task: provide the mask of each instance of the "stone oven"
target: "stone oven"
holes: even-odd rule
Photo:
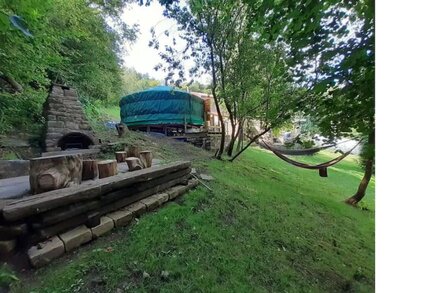
[[[44,105],[44,115],[46,119],[45,148],[47,152],[75,149],[87,149],[98,143],[98,142],[85,116],[82,106],[74,89],[67,86],[57,84],[53,84],[49,95]]]

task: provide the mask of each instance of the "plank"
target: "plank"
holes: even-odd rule
[[[99,210],[101,206],[103,206],[131,194],[142,192],[148,189],[154,188],[156,186],[186,175],[190,173],[190,168],[177,171],[152,180],[151,181],[138,183],[125,188],[114,191],[100,197],[99,200],[86,201],[75,203],[65,207],[61,207],[41,214],[37,216],[32,225],[35,228],[40,228],[49,226],[68,219],[77,215],[93,211]]]

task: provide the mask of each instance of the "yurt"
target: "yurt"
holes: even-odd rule
[[[134,129],[144,131],[161,132],[170,135],[169,132],[180,132],[195,131],[204,125],[205,115],[204,104],[204,100],[187,92],[174,87],[166,86],[158,86],[146,90],[128,95],[122,98],[120,102],[120,110],[121,122],[127,125],[130,129]]]

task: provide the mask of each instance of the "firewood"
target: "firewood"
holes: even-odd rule
[[[128,145],[127,152],[127,156],[130,157],[135,157],[139,158],[140,154],[140,148],[138,146],[130,145],[129,147]]]
[[[145,169],[146,168],[150,168],[152,165],[153,155],[151,151],[141,151],[139,155],[140,155],[139,157]]]
[[[131,171],[135,171],[143,169],[143,165],[140,159],[136,157],[129,157],[125,159],[129,170],[131,173]]]
[[[116,160],[106,160],[98,162],[99,178],[104,178],[116,175],[118,172],[117,168],[117,164]]]
[[[95,160],[89,159],[91,160],[83,160],[82,163],[83,164],[82,171],[82,180],[93,180],[97,179],[98,175],[98,165],[96,160]]]
[[[115,152],[115,156],[118,163],[123,162],[125,162],[125,160],[127,156],[127,152],[123,151],[117,151],[119,152]]]
[[[31,191],[32,194],[36,194],[44,192],[58,189],[81,183],[82,173],[82,163],[79,155],[60,155],[58,156],[53,156],[36,158],[30,159],[30,171],[29,175]]]

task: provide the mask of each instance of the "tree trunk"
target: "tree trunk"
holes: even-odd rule
[[[139,158],[140,154],[140,148],[138,146],[134,146],[132,145],[128,147],[127,154],[128,157],[135,157]]]
[[[118,151],[120,152],[115,152],[115,156],[118,163],[123,162],[125,162],[125,160],[127,156],[127,152],[123,151]]]
[[[139,157],[141,162],[142,162],[144,168],[150,168],[152,165],[153,155],[151,151],[141,151],[140,153],[140,157]]]
[[[243,149],[244,132],[244,120],[243,122],[239,124],[238,136],[238,140],[236,148],[236,151],[239,151],[242,147]]]
[[[373,173],[374,156],[369,158],[368,158],[365,163],[365,172],[363,177],[358,187],[358,189],[356,193],[351,197],[345,200],[345,203],[355,206],[362,200],[366,193],[367,188]],[[367,142],[369,146],[374,147],[375,142],[374,131],[368,136],[368,142]]]
[[[98,176],[98,168],[97,161],[95,160],[83,160],[82,163],[83,167],[82,168],[82,180],[95,180]]]
[[[216,71],[215,69],[214,50],[213,46],[212,41],[209,41],[210,53],[211,69],[213,82],[212,91],[213,96],[217,111],[221,127],[221,139],[219,148],[215,156],[217,159],[221,159],[221,157],[224,151],[225,139],[225,127],[222,114],[221,111],[218,98],[216,93],[217,81]]]
[[[130,172],[132,171],[141,170],[143,167],[143,165],[140,159],[136,157],[129,157],[125,159],[127,160],[126,161],[127,165]]]
[[[232,162],[240,155],[256,140],[260,137],[262,136],[270,130],[272,128],[268,128],[263,132],[253,137],[245,147],[240,150],[237,154],[232,157],[229,161]]]
[[[373,160],[369,158],[366,162],[365,169],[364,177],[362,179],[360,183],[357,191],[356,194],[349,198],[345,200],[346,203],[352,205],[357,205],[357,203],[361,201],[365,195],[369,182],[372,176],[373,166]]]
[[[104,178],[116,175],[118,174],[117,165],[117,164],[116,160],[106,160],[98,162],[99,178]]]
[[[231,120],[232,134],[231,139],[227,147],[227,154],[230,158],[232,156],[233,150],[235,143],[236,137],[237,139],[236,132],[236,124],[232,122],[232,118]]]
[[[36,194],[52,190],[68,187],[74,184],[80,184],[82,176],[82,163],[79,155],[68,155],[64,156],[55,156],[35,158],[30,160],[30,169],[29,176],[31,191],[32,194]]]
[[[128,128],[125,124],[121,123],[117,124],[116,123],[116,127],[118,134],[119,137],[122,137],[129,132]]]

